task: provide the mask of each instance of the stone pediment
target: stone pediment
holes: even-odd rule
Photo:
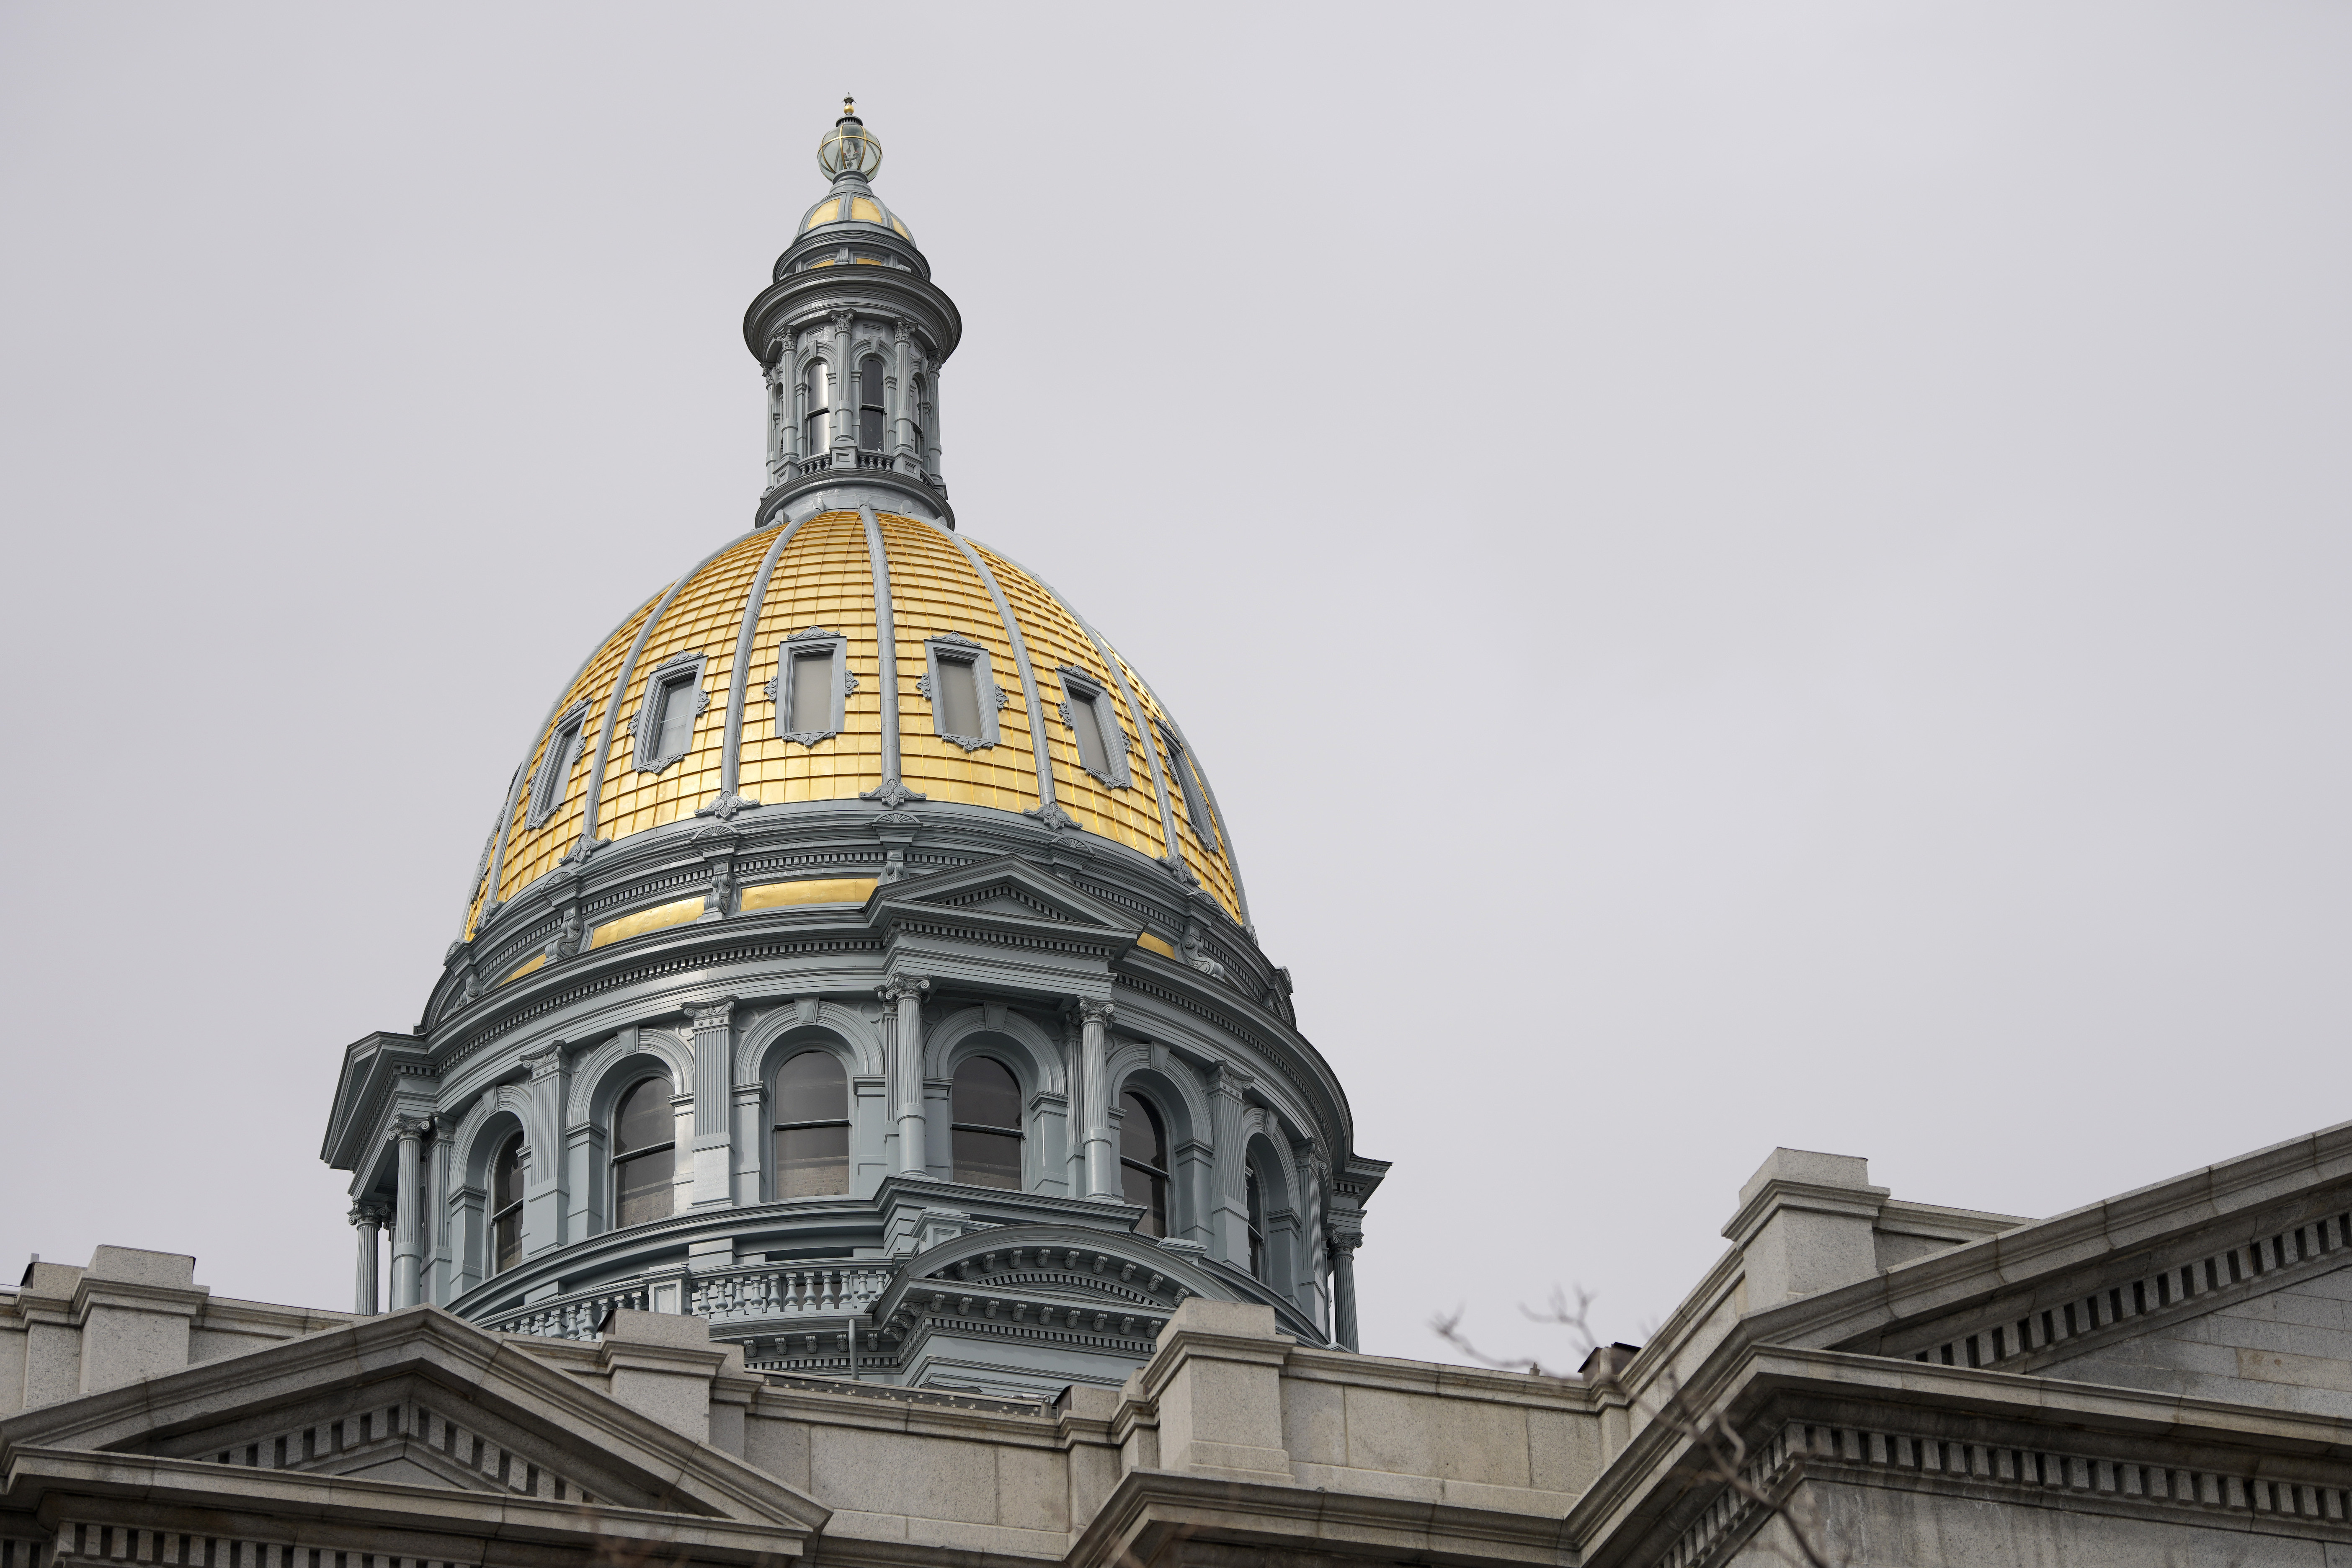
[[[825,1509],[730,1454],[677,1431],[614,1399],[593,1380],[595,1357],[576,1347],[549,1347],[580,1363],[565,1371],[511,1337],[483,1332],[436,1309],[418,1308],[371,1319],[15,1416],[0,1424],[0,1471],[13,1476],[27,1463],[58,1487],[101,1475],[146,1476],[136,1486],[174,1488],[226,1499],[246,1491],[281,1496],[287,1488],[331,1487],[337,1496],[377,1495],[387,1510],[433,1510],[416,1500],[439,1494],[455,1519],[485,1508],[526,1507],[553,1530],[606,1531],[616,1514],[683,1515],[748,1529],[787,1553],[827,1519]]]
[[[925,911],[940,914],[992,915],[1131,935],[1139,927],[1123,914],[1020,857],[1005,856],[902,882],[884,889],[877,906],[905,914]]]

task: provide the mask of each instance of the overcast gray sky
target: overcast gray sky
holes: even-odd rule
[[[1428,1315],[1461,1303],[1496,1344],[1554,1352],[1512,1306],[1580,1281],[1605,1337],[1641,1338],[1717,1254],[1738,1187],[1776,1142],[1859,1154],[1903,1198],[2042,1215],[2352,1116],[2346,1065],[2352,530],[2352,7],[2135,4],[1187,7],[29,5],[0,7],[0,452],[14,754],[0,771],[0,982],[14,1003],[0,1093],[0,1260],[83,1258],[100,1241],[192,1252],[215,1291],[341,1307],[351,1292],[343,1182],[316,1157],[341,1046],[415,1021],[509,770],[557,687],[622,613],[748,522],[761,480],[761,391],[739,319],[820,181],[812,150],[849,90],[889,153],[877,185],[910,223],[969,325],[942,387],[946,465],[963,529],[1043,572],[1149,674],[1199,746],[1232,821],[1265,946],[1297,974],[1301,1021],[1350,1087],[1364,1152],[1396,1160],[1360,1263],[1367,1349],[1435,1356]]]

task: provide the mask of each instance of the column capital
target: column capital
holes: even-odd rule
[[[934,986],[933,979],[926,975],[906,973],[891,975],[875,990],[877,997],[887,1004],[896,1005],[909,996],[919,998],[929,994]]]
[[[1327,1243],[1333,1252],[1353,1253],[1362,1246],[1365,1237],[1360,1224],[1334,1222],[1327,1225],[1325,1235]]]
[[[378,1202],[369,1201],[353,1205],[349,1212],[348,1220],[354,1227],[373,1227],[381,1229],[392,1216],[388,1206]]]
[[[433,1117],[397,1115],[391,1120],[390,1130],[394,1137],[403,1140],[414,1138],[421,1140],[433,1122]]]
[[[529,1068],[530,1080],[536,1082],[553,1076],[562,1068],[566,1042],[557,1040],[520,1054],[519,1060]]]
[[[698,1032],[720,1029],[729,1026],[739,1000],[731,995],[689,1002],[686,1005],[691,1017],[693,1028]]]
[[[1117,1009],[1112,1001],[1078,998],[1074,1005],[1073,1010],[1081,1024],[1108,1026],[1115,1021]]]
[[[852,329],[855,320],[855,311],[848,309],[839,309],[829,312],[829,319],[835,331],[845,336]]]

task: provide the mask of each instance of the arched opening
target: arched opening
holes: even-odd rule
[[[861,450],[878,453],[886,446],[886,373],[883,359],[870,354],[860,361],[858,377],[858,445]]]
[[[611,1148],[616,1229],[668,1217],[673,1212],[675,1169],[675,1120],[670,1103],[671,1087],[667,1076],[656,1076],[641,1080],[624,1094],[614,1113]]]
[[[520,1262],[522,1247],[522,1215],[524,1185],[523,1139],[519,1131],[501,1143],[493,1160],[490,1184],[491,1200],[490,1229],[491,1251],[490,1273],[501,1273]]]
[[[924,439],[924,412],[929,402],[925,378],[919,375],[912,378],[912,386],[905,400],[911,447],[919,461],[927,451]]]
[[[805,397],[803,417],[804,440],[803,456],[812,457],[821,455],[830,443],[829,405],[830,369],[828,363],[820,356],[810,363],[804,377]]]
[[[777,1198],[785,1199],[845,1194],[848,1191],[849,1151],[848,1084],[842,1064],[828,1051],[809,1048],[792,1057],[778,1072],[774,1090],[775,1125],[773,1133]]]
[[[1132,1091],[1120,1096],[1119,1149],[1123,1195],[1126,1201],[1147,1210],[1138,1227],[1141,1234],[1154,1237],[1167,1237],[1170,1225],[1167,1141],[1163,1123],[1155,1108]]]
[[[959,1066],[953,1078],[950,1100],[953,1180],[961,1184],[1016,1190],[1022,1186],[1022,1110],[1019,1085],[1010,1069],[992,1058],[974,1056]]]

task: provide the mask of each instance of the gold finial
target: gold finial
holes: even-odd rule
[[[843,101],[843,113],[842,118],[855,118],[856,113],[854,100],[854,95],[845,95]]]

